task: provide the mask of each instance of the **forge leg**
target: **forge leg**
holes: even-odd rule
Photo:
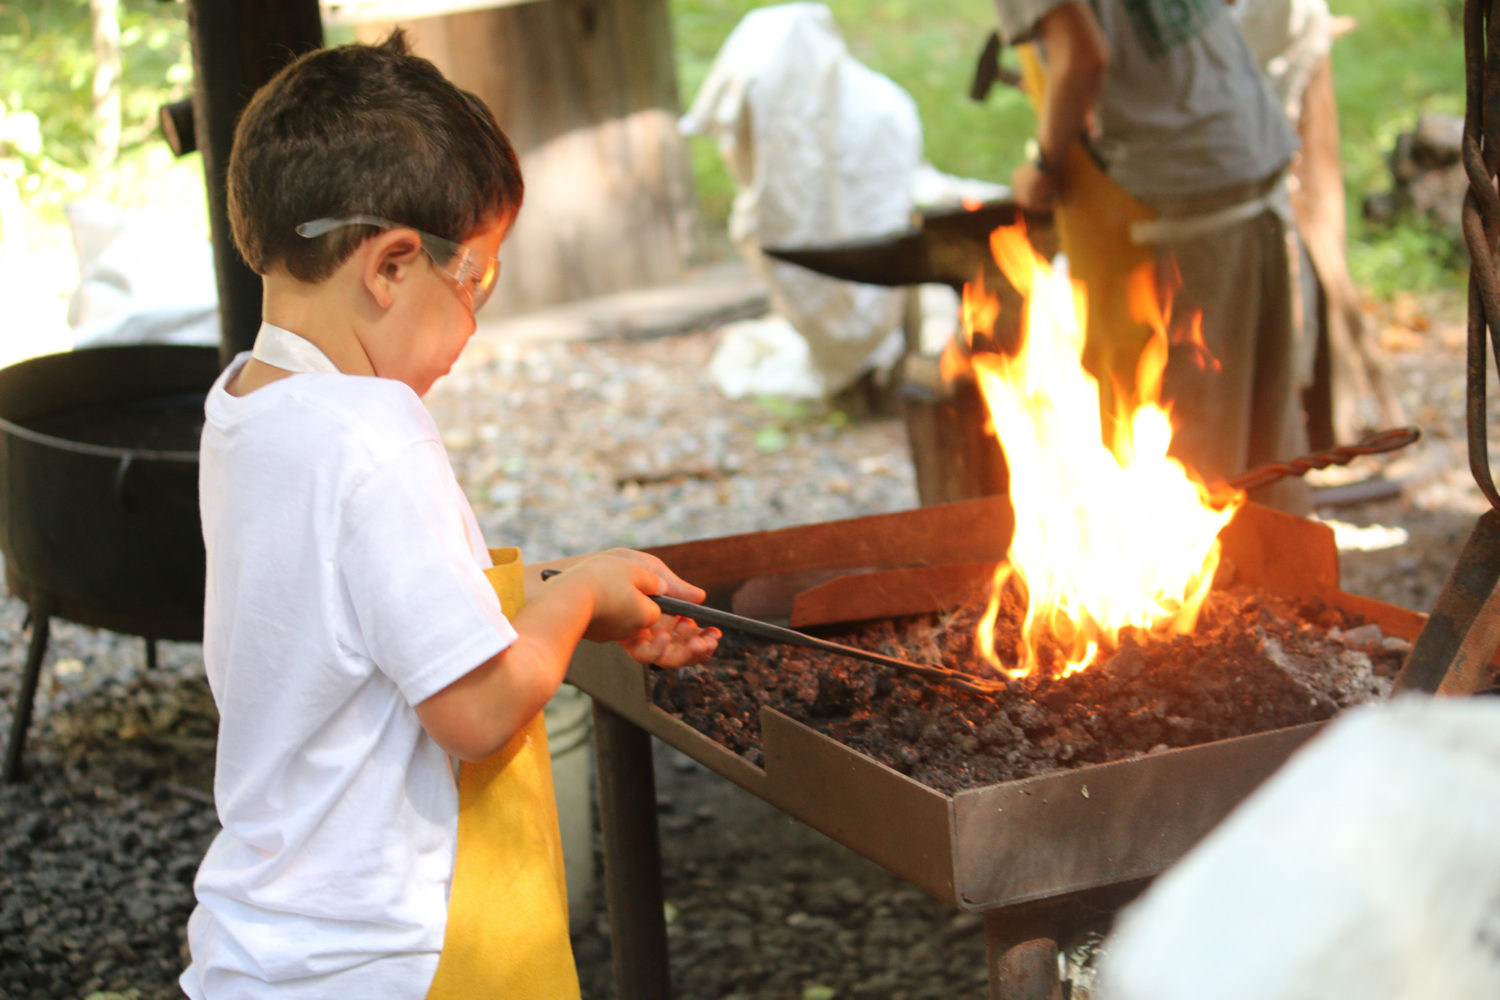
[[[1500,514],[1493,510],[1482,514],[1396,680],[1397,688],[1445,694],[1471,694],[1482,685],[1483,674],[1500,641]]]
[[[596,701],[593,707],[606,897],[610,920],[613,969],[616,1000],[669,1000],[670,982],[650,734]]]
[[[50,627],[50,615],[46,607],[39,605],[31,607],[32,633],[8,742],[4,766],[3,778],[7,784],[19,779],[22,760],[41,668],[48,642]]]
[[[1062,1000],[1062,987],[1058,964],[1057,928],[1050,923],[1033,918],[1019,917],[993,911],[985,914],[986,961],[989,981],[989,1000]]]

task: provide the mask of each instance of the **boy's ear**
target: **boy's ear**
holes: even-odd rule
[[[362,278],[364,286],[382,309],[391,307],[398,287],[412,275],[414,267],[423,253],[419,237],[411,229],[395,229],[382,232],[368,241],[363,261]]]

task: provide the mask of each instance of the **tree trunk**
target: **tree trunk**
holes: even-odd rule
[[[92,85],[93,108],[92,147],[89,165],[96,171],[103,171],[113,166],[118,155],[121,136],[121,45],[118,0],[90,0],[95,61]]]
[[[1347,269],[1344,183],[1339,148],[1339,133],[1331,56],[1325,56],[1310,78],[1302,99],[1303,111],[1299,122],[1300,152],[1292,167],[1295,180],[1291,201],[1297,227],[1312,263],[1320,289],[1321,334],[1327,340],[1319,345],[1319,362],[1314,383],[1304,398],[1310,417],[1309,438],[1314,450],[1352,442],[1369,432],[1407,422],[1371,329],[1360,308],[1360,293]]]
[[[666,0],[546,0],[493,9],[403,22],[416,51],[434,61],[454,83],[475,93],[487,103],[518,151],[527,186],[526,205],[502,252],[504,264],[495,300],[508,313],[679,279],[695,247],[697,220],[688,156],[676,124],[680,109]],[[361,40],[377,40],[389,30],[390,24],[366,24],[357,29]]]

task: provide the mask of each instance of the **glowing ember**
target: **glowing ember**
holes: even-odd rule
[[[1130,626],[1164,635],[1192,632],[1219,561],[1218,533],[1243,501],[1243,494],[1211,493],[1200,480],[1167,454],[1172,434],[1168,410],[1160,404],[1160,384],[1167,354],[1166,324],[1152,292],[1153,278],[1148,271],[1131,276],[1133,317],[1155,330],[1137,366],[1135,386],[1118,386],[1106,396],[1115,411],[1102,416],[1100,386],[1083,365],[1086,305],[1082,289],[1035,254],[1021,226],[998,229],[991,237],[992,252],[1003,273],[1025,300],[1020,347],[1014,356],[975,352],[969,358],[1008,464],[1015,526],[1007,563],[997,574],[987,612],[978,628],[978,645],[997,667],[1016,678],[1036,671],[1043,640],[1064,650],[1066,674],[1085,668],[1101,649],[1114,648],[1120,629]],[[1026,597],[1024,663],[1002,664],[993,653],[993,629],[1003,588],[1013,572]],[[965,289],[963,317],[967,335],[990,334],[999,309],[994,298],[973,285]]]

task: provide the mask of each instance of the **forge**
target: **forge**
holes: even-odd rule
[[[769,707],[928,786],[949,793],[1332,718],[1345,708],[1386,697],[1411,644],[1317,598],[1288,597],[1232,584],[1213,594],[1194,634],[1168,637],[1132,632],[1088,668],[1067,674],[1056,670],[1001,683],[975,649],[977,627],[990,587],[983,578],[957,609],[839,626],[832,639],[863,650],[887,650],[955,673],[922,674],[864,663],[836,652],[742,639],[731,629],[709,663],[678,670],[652,670],[649,675],[653,704],[760,767],[765,761],[758,716]],[[1010,585],[996,639],[1013,660],[1024,604]],[[885,574],[849,576],[843,615],[859,614],[860,592]]]
[[[595,698],[607,884],[621,997],[669,996],[649,739],[671,745],[719,775],[957,909],[983,912],[992,997],[1047,996],[1027,991],[1046,980],[1048,946],[1055,980],[1055,940],[1081,913],[1102,906],[1113,909],[1183,854],[1322,725],[1316,721],[949,791],[934,787],[768,704],[757,713],[760,756],[735,751],[652,700],[652,672],[613,647],[584,644],[572,664],[568,679]],[[807,626],[895,620],[951,609],[969,598],[987,567],[1004,558],[1013,524],[1006,497],[988,497],[889,514],[667,546],[653,550],[683,575],[708,589],[710,605]],[[1382,635],[1411,642],[1421,632],[1424,616],[1339,590],[1336,546],[1329,528],[1249,503],[1221,531],[1224,571],[1238,586],[1317,605],[1378,627]]]

